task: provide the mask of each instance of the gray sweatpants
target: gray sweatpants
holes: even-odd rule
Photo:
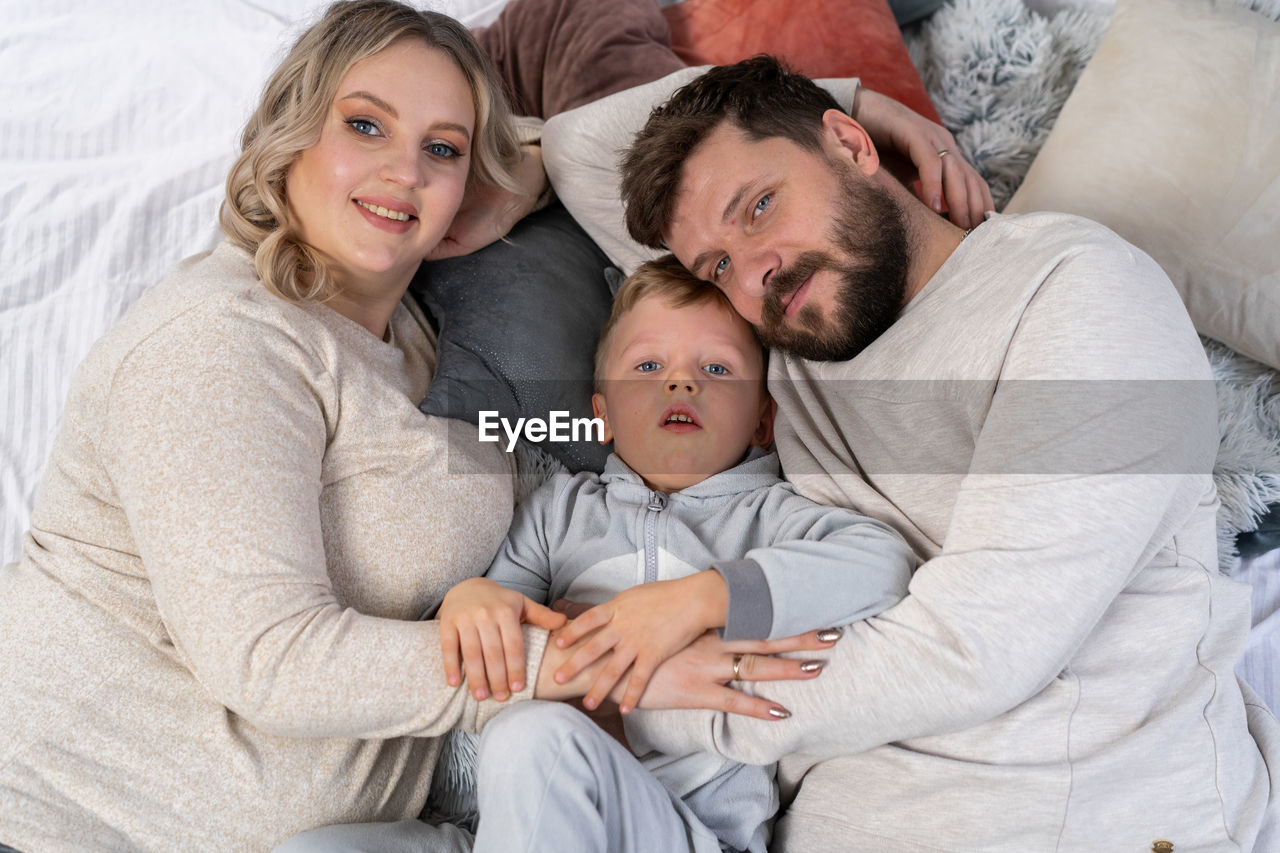
[[[644,853],[659,850],[669,853],[721,853],[719,842],[679,798],[673,797],[635,757],[578,710],[560,703],[529,700],[505,710],[487,725],[480,740],[478,775],[479,824],[475,841],[475,853]]]
[[[679,798],[673,797],[639,761],[580,711],[559,702],[526,701],[505,710],[488,723],[480,739],[478,765],[478,799],[480,819],[474,843],[475,853],[652,853],[721,853],[719,842]],[[434,826],[418,821],[401,822],[335,825],[305,832],[279,845],[273,853],[466,853],[469,837],[454,826]]]

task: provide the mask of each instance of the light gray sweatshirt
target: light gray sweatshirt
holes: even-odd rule
[[[564,598],[593,604],[607,600],[621,590],[640,583],[677,578],[710,568],[720,571],[731,593],[726,638],[777,638],[864,619],[893,605],[903,597],[916,559],[902,538],[886,525],[845,509],[820,505],[797,494],[791,485],[780,480],[778,456],[755,451],[744,463],[671,495],[651,490],[614,454],[602,473],[559,474],[518,507],[510,532],[487,576],[542,603]],[[771,766],[747,766],[705,753],[665,755],[650,747],[645,724],[626,720],[626,733],[634,751],[668,789],[685,800],[697,816],[730,848],[763,852],[768,839],[768,822],[779,805]]]
[[[1171,841],[1176,852],[1277,851],[1279,748],[1276,720],[1233,672],[1249,631],[1249,588],[1218,573],[1214,520],[1218,506],[1211,473],[1217,440],[1214,388],[1202,346],[1170,281],[1149,257],[1093,222],[1055,214],[991,217],[964,240],[884,335],[851,361],[827,363],[773,358],[769,386],[779,405],[778,444],[788,478],[816,500],[851,505],[896,527],[928,559],[913,575],[907,599],[846,631],[819,679],[757,685],[793,715],[775,723],[707,712],[642,712],[666,750],[714,749],[740,761],[777,761],[783,796],[795,795],[770,844],[772,850],[1082,852],[1151,850],[1157,840]]]
[[[23,851],[154,850],[262,851],[305,829],[334,823],[412,818],[425,804],[442,734],[456,726],[477,730],[504,705],[446,685],[437,623],[415,618],[452,585],[485,569],[505,532],[513,499],[510,459],[461,422],[423,416],[417,408],[435,368],[434,335],[410,300],[395,309],[386,342],[324,305],[287,303],[264,289],[246,252],[226,244],[189,260],[140,298],[80,365],[19,562],[0,568],[0,840]],[[530,683],[541,661],[545,631],[525,631]]]

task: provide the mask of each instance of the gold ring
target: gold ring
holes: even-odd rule
[[[740,676],[740,668],[744,655],[742,654],[734,654],[732,661],[732,666],[733,680],[739,680]]]
[[[949,149],[945,149],[938,150],[937,155],[940,159],[946,156],[950,153]]]

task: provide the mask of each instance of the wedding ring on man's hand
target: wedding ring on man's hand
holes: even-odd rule
[[[938,151],[937,155],[940,159],[946,156],[950,153],[949,149],[944,148]]]
[[[732,659],[732,680],[740,680],[740,668],[744,655],[742,654],[735,654]]]

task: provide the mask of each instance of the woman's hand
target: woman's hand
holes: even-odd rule
[[[478,700],[486,699],[490,693],[500,702],[509,697],[509,691],[523,690],[526,676],[524,646],[520,623],[527,623],[550,629],[560,628],[565,623],[565,617],[515,591],[509,590],[483,576],[461,581],[448,591],[438,611],[443,664],[449,686],[460,685],[459,652],[474,697]]]
[[[638,704],[641,709],[702,709],[732,713],[768,720],[786,719],[791,713],[781,706],[764,698],[746,694],[728,685],[734,681],[806,680],[817,677],[822,669],[822,661],[773,657],[779,653],[830,649],[840,635],[834,628],[773,641],[722,641],[714,631],[707,632],[687,647],[659,665]]]
[[[559,648],[567,648],[585,637],[586,641],[554,675],[557,682],[565,683],[602,656],[613,652],[582,701],[584,708],[595,709],[627,675],[621,698],[617,700],[621,713],[627,714],[634,708],[657,666],[698,638],[704,631],[724,625],[728,601],[728,590],[722,576],[713,569],[678,579],[642,584],[623,590],[612,599],[588,610],[575,618],[554,641]]]
[[[426,260],[435,260],[469,254],[505,236],[518,221],[531,212],[548,185],[548,180],[543,167],[541,149],[539,145],[527,145],[521,147],[522,159],[512,170],[521,188],[521,192],[514,193],[474,179],[469,182],[461,205],[443,239],[427,256]]]
[[[950,131],[891,98],[866,89],[860,89],[857,98],[854,119],[866,129],[878,147],[891,149],[909,158],[919,175],[923,200],[935,211],[942,212],[944,196],[949,217],[959,227],[969,229],[982,223],[985,212],[995,209],[990,191],[985,181],[960,153],[958,145]]]

